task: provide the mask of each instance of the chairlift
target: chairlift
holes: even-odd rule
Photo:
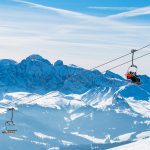
[[[8,111],[11,111],[11,119],[10,120],[5,122],[5,130],[1,132],[4,134],[13,134],[17,132],[17,128],[16,130],[15,125],[13,120],[14,112],[14,108],[9,108]]]
[[[140,79],[137,74],[138,68],[135,64],[134,66],[134,53],[138,50],[133,50],[135,49],[131,50],[132,56],[132,62],[131,67],[130,65],[127,71],[126,76],[127,79],[132,81],[133,84],[139,84],[137,85],[141,84]]]

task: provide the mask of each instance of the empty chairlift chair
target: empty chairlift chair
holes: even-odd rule
[[[4,134],[12,134],[17,132],[17,128],[16,130],[15,125],[13,119],[14,112],[14,108],[9,108],[8,111],[11,111],[11,119],[10,120],[5,122],[5,130],[1,132]]]

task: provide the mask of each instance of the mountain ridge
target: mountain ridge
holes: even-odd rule
[[[19,150],[21,148],[24,150],[30,147],[34,150],[51,150],[49,149],[65,150],[70,148],[75,149],[92,149],[91,144],[96,148],[105,149],[104,147],[108,147],[111,148],[112,143],[118,143],[119,146],[125,142],[133,142],[133,141],[149,137],[150,119],[150,78],[147,76],[140,76],[143,85],[134,85],[119,75],[109,71],[103,74],[97,70],[90,71],[73,65],[69,66],[65,65],[60,59],[53,64],[47,60],[38,55],[32,55],[18,63],[11,60],[0,61],[0,83],[1,87],[0,94],[0,106],[6,106],[10,101],[10,108],[11,107],[15,107],[14,120],[17,126],[18,132],[14,135],[9,135],[7,136],[0,134],[2,141],[0,144],[0,149],[7,149],[7,144],[11,143],[12,147],[7,150],[13,148]],[[0,110],[0,129],[4,131],[4,123],[10,118],[8,110],[2,107]],[[13,103],[11,103],[12,100],[17,100]],[[14,146],[18,144],[18,148]]]

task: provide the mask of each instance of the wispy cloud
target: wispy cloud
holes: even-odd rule
[[[7,29],[18,29],[18,26],[17,28],[13,26],[5,25],[0,25],[0,28]]]
[[[122,55],[122,53],[125,53],[132,48],[137,48],[148,43],[150,38],[150,27],[142,25],[129,23],[125,23],[120,20],[116,20],[112,18],[103,17],[96,17],[85,14],[52,7],[20,0],[13,0],[21,4],[14,9],[13,5],[12,7],[0,9],[1,26],[6,25],[17,27],[17,29],[10,29],[2,27],[0,29],[0,46],[1,58],[5,58],[9,57],[21,60],[22,58],[34,53],[38,53],[43,56],[48,58],[52,61],[59,59],[64,60],[67,64],[71,63],[88,68],[98,64],[117,55]],[[44,13],[40,10],[47,10]],[[121,72],[120,68],[117,72]],[[7,15],[9,11],[9,18]],[[89,59],[90,61],[92,64],[89,63]],[[31,7],[34,9],[29,9]],[[23,9],[20,11],[21,7]]]
[[[120,18],[131,17],[145,15],[150,15],[150,6],[148,6],[146,7],[140,8],[133,10],[121,13],[109,16],[109,18]]]
[[[99,7],[95,6],[91,6],[87,8],[92,9],[103,10],[116,11],[116,10],[119,11],[127,11],[137,9],[137,7]]]
[[[68,16],[76,18],[84,19],[89,18],[89,19],[92,18],[90,19],[96,18],[98,17],[95,17],[88,15],[77,12],[67,10],[63,9],[57,8],[52,7],[39,4],[26,1],[20,0],[13,0],[11,1],[16,2],[24,4],[34,8],[42,9],[52,11],[56,13],[61,15]]]

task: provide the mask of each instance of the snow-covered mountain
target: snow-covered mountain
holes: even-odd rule
[[[11,150],[9,149],[22,150],[28,149],[35,150],[39,150],[76,149],[89,150],[94,148],[101,149],[106,149],[145,138],[150,137],[150,77],[146,76],[140,76],[143,85],[134,85],[130,83],[122,77],[112,72],[108,71],[104,74],[102,74],[97,70],[89,71],[74,65],[66,66],[60,59],[53,64],[47,60],[38,55],[32,55],[18,63],[12,60],[0,60],[0,105],[4,106],[11,101],[16,100],[12,105],[16,108],[14,118],[18,132],[15,134],[8,135],[0,134],[0,149]],[[1,130],[4,130],[4,125],[5,121],[10,119],[10,113],[4,108],[0,108],[0,122]],[[31,101],[35,99],[37,101]]]
[[[143,139],[136,142],[132,143],[122,146],[120,146],[115,148],[109,149],[112,150],[141,150],[141,149],[145,150],[149,150],[150,138],[146,138],[148,139]]]

